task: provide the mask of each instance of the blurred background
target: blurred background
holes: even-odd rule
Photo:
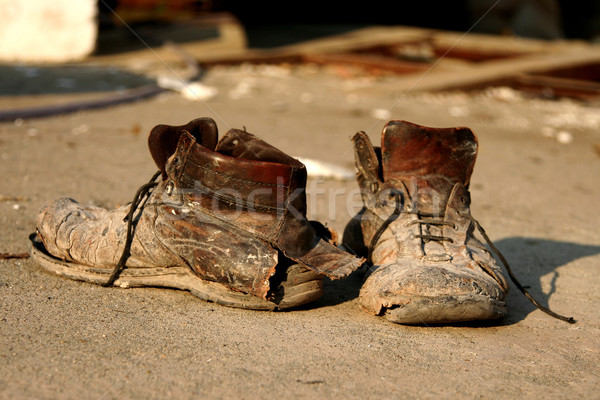
[[[600,39],[600,2],[596,0],[470,0],[442,1],[390,1],[378,0],[365,2],[321,1],[287,2],[271,0],[256,1],[226,0],[79,0],[75,2],[63,0],[0,0],[0,15],[6,16],[0,25],[0,61],[50,61],[59,59],[59,55],[50,55],[53,47],[64,54],[63,59],[79,58],[93,53],[119,51],[138,29],[160,26],[164,29],[170,24],[224,14],[236,19],[244,29],[249,47],[267,48],[285,45],[372,25],[394,26],[399,25],[462,32],[481,33],[548,40],[567,39],[578,39],[595,42]],[[197,32],[190,30],[169,38],[175,41],[198,40]],[[120,44],[113,40],[116,32],[121,31]],[[135,38],[136,43],[141,44],[139,38]],[[70,40],[63,38],[70,35]]]
[[[353,2],[341,1],[315,1],[289,2],[270,0],[261,1],[224,0],[102,0],[98,3],[101,16],[101,29],[114,28],[116,10],[122,20],[132,24],[148,22],[166,21],[211,12],[229,12],[238,19],[245,29],[250,47],[271,47],[284,45],[370,25],[401,25],[446,30],[532,38],[547,40],[564,39],[578,39],[598,41],[600,37],[600,2],[596,0],[569,1],[565,0],[469,0],[443,1],[388,1],[382,0]]]
[[[353,2],[330,1],[281,2],[272,0],[259,2],[231,1],[223,0],[216,6],[235,14],[252,33],[260,34],[261,28],[283,26],[290,23],[337,24],[368,24],[403,25],[465,32],[471,29],[475,32],[504,35],[512,35],[545,39],[576,38],[595,40],[600,32],[600,2],[593,0],[570,1],[564,0],[468,0],[446,1],[386,1],[382,0]],[[485,18],[475,24],[484,14]]]
[[[98,3],[106,21],[112,20],[111,10],[117,10],[125,20],[161,19],[188,14],[211,12],[229,12],[236,16],[248,30],[251,45],[263,45],[268,31],[293,29],[295,25],[310,24],[314,26],[313,36],[320,33],[316,25],[324,25],[320,34],[327,33],[327,25],[404,25],[465,32],[471,29],[475,32],[504,35],[512,35],[545,39],[574,38],[596,40],[600,32],[600,2],[593,0],[570,1],[566,0],[500,0],[412,1],[386,1],[382,0],[353,2],[341,1],[317,1],[287,2],[271,0],[260,1],[222,0],[207,1],[179,0],[103,0]],[[271,38],[273,44],[283,44],[288,38],[284,35]],[[474,25],[484,14],[485,18]]]
[[[258,2],[235,0],[21,0],[0,0],[0,15],[4,16],[0,29],[0,110],[46,102],[38,95],[122,91],[154,84],[159,69],[188,69],[177,73],[187,81],[198,77],[200,68],[218,64],[301,62],[354,65],[401,74],[419,73],[437,63],[441,58],[463,62],[478,62],[546,53],[545,44],[564,43],[575,46],[583,43],[595,47],[600,41],[600,2],[596,0],[506,0],[394,1],[373,0],[366,2],[317,1],[289,2],[266,0]],[[600,62],[592,57],[567,68],[552,67],[552,81],[546,80],[542,85],[551,85],[549,93],[559,84],[598,95],[600,82]],[[181,84],[168,80],[130,95],[132,99],[153,95],[165,89],[171,90]],[[471,48],[457,48],[466,31],[470,37],[482,34],[507,40],[482,42]],[[336,49],[334,42],[318,44],[319,40],[362,30],[353,45],[345,38],[344,48]],[[309,42],[318,43],[309,49],[292,46]],[[0,114],[0,120],[14,119],[17,114]],[[63,100],[83,101],[81,97],[63,97]],[[370,34],[369,27],[384,27]],[[435,36],[437,32],[448,32],[445,37]],[[407,27],[393,32],[385,28]],[[568,82],[557,82],[556,78],[572,80]]]

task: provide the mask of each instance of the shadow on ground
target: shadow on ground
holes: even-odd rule
[[[495,244],[507,259],[515,276],[534,298],[538,300],[543,306],[548,307],[548,302],[550,298],[560,284],[560,274],[557,269],[579,259],[600,254],[600,245],[587,245],[577,243],[525,237],[512,237],[499,240]],[[502,323],[508,325],[523,320],[527,315],[537,308],[525,298],[513,284],[510,295],[514,301],[508,315]],[[552,273],[552,277],[549,290],[543,290],[541,283],[541,277]],[[560,303],[550,309],[561,314]],[[571,316],[577,320],[576,315]]]

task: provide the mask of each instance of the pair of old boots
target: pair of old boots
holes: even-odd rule
[[[259,310],[286,309],[314,301],[323,294],[323,278],[343,278],[366,264],[366,277],[358,297],[362,309],[397,323],[424,324],[502,318],[505,314],[506,279],[486,247],[474,237],[475,222],[469,213],[469,182],[477,152],[477,139],[467,128],[447,129],[429,128],[402,121],[389,121],[382,134],[381,147],[374,147],[365,133],[359,132],[353,138],[357,171],[364,207],[345,228],[342,247],[336,245],[335,234],[318,222],[306,220],[306,169],[302,163],[244,130],[231,130],[219,140],[214,120],[202,117],[182,126],[158,125],[149,135],[150,152],[159,169],[154,179],[140,189],[132,203],[112,211],[84,206],[66,197],[45,205],[39,214],[32,249],[33,258],[45,269],[72,279],[123,287],[144,286],[167,287],[188,290],[197,297],[224,305]]]

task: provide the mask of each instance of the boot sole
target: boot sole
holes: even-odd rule
[[[429,298],[427,297],[411,298],[404,304],[391,307],[384,309],[380,315],[389,321],[400,324],[417,325],[463,322],[479,320],[500,319],[506,315],[506,305],[504,301],[495,300],[487,296],[469,295],[463,295],[461,296],[453,296]]]
[[[113,285],[123,288],[136,287],[159,287],[186,290],[195,296],[205,301],[217,303],[224,306],[255,310],[281,310],[300,306],[311,302],[321,297],[323,293],[323,281],[322,276],[300,265],[296,264],[288,267],[287,278],[280,286],[276,294],[277,302],[272,302],[253,295],[232,290],[223,285],[216,282],[203,280],[193,273],[190,269],[181,267],[140,267],[124,269]],[[41,267],[50,272],[70,279],[98,284],[103,284],[107,282],[112,272],[112,268],[101,268],[63,261],[49,254],[44,247],[42,242],[33,234],[31,238],[31,256]]]

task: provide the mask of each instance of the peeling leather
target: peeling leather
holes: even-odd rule
[[[216,124],[209,118],[201,118],[180,126],[159,125],[151,131],[148,141],[151,155],[161,172],[161,180],[142,208],[136,210],[135,231],[126,267],[187,267],[204,280],[218,282],[233,290],[251,294],[265,299],[269,297],[270,282],[283,255],[319,273],[333,277],[346,276],[362,264],[362,260],[338,249],[324,229],[318,229],[306,219],[306,169],[303,164],[253,135],[241,130],[231,130],[219,142]],[[126,225],[123,221],[129,210],[129,204],[111,211],[96,207],[86,207],[69,198],[62,198],[46,204],[38,214],[37,227],[39,236],[51,254],[64,260],[90,266],[110,268],[118,263],[126,238]]]
[[[216,146],[227,154],[212,151],[198,143],[195,138],[185,132],[181,135],[176,151],[167,164],[168,174],[179,178],[172,181],[182,201],[221,221],[258,237],[293,260],[306,266],[316,272],[335,278],[345,277],[363,264],[363,260],[341,250],[327,238],[320,235],[306,218],[306,167],[301,163],[246,131],[230,130]],[[243,155],[247,158],[234,157]]]

